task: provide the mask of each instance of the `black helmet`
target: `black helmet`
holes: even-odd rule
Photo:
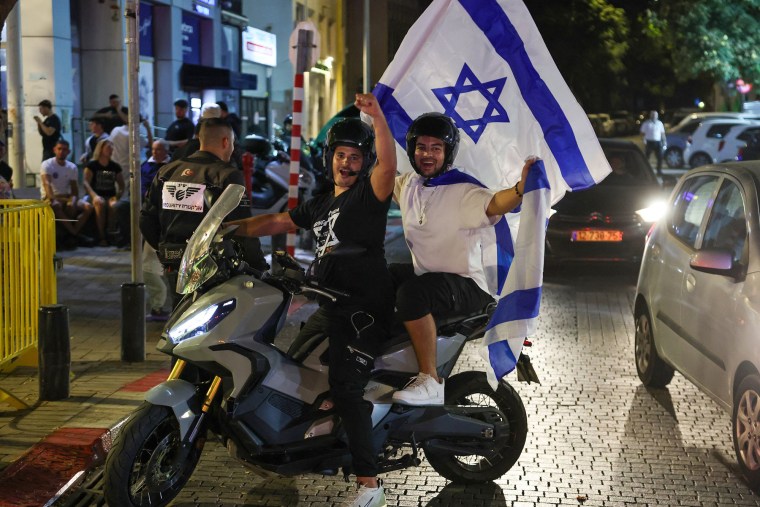
[[[440,139],[444,142],[446,146],[443,166],[440,172],[445,171],[448,167],[452,165],[457,154],[458,150],[460,135],[455,123],[451,118],[441,113],[433,112],[422,114],[414,120],[410,126],[406,135],[406,148],[407,154],[413,168],[419,173],[415,163],[414,157],[418,136],[428,136]]]
[[[374,134],[372,128],[358,118],[347,118],[338,121],[330,128],[326,136],[325,147],[323,154],[323,160],[327,178],[333,180],[332,161],[336,146],[348,146],[358,149],[363,153],[364,159],[359,177],[365,177],[376,160],[376,155],[374,143]]]
[[[283,125],[290,124],[292,125],[293,121],[293,117],[292,114],[289,114],[285,116],[283,120]]]

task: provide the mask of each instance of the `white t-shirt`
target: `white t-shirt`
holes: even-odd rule
[[[492,226],[501,217],[487,217],[486,210],[495,192],[469,183],[461,183],[428,187],[423,186],[424,178],[413,172],[396,177],[394,197],[400,208],[405,237],[412,254],[415,273],[419,275],[428,272],[442,272],[455,274],[473,279],[484,292],[493,294],[494,290],[489,288],[490,263],[486,259],[488,249],[496,242]]]
[[[666,134],[664,126],[662,122],[658,120],[653,120],[649,119],[642,123],[641,127],[640,132],[644,135],[645,141],[664,141]]]
[[[128,174],[130,169],[129,162],[129,153],[130,149],[129,140],[129,129],[127,125],[123,125],[114,127],[109,136],[114,148],[112,156],[112,160],[120,165],[125,174]],[[147,129],[140,123],[138,132],[140,144],[140,148],[139,152],[140,160],[138,166],[142,164],[145,156],[148,142],[147,135]]]
[[[76,165],[66,159],[64,165],[59,165],[54,157],[42,162],[40,175],[49,175],[51,187],[56,195],[71,195],[71,181],[78,181],[78,170]],[[45,199],[45,186],[41,184],[41,197]]]

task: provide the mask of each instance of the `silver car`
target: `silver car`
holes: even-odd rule
[[[635,358],[637,372],[643,384],[649,387],[665,387],[677,371],[714,399],[731,414],[733,443],[740,468],[753,489],[760,489],[760,223],[758,219],[758,188],[760,184],[760,161],[710,165],[689,171],[680,180],[669,198],[668,213],[653,228],[647,240],[639,275],[634,311],[636,325]]]

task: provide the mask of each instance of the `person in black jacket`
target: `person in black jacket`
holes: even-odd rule
[[[200,150],[185,158],[171,162],[161,168],[150,186],[140,217],[140,229],[146,241],[157,251],[160,261],[164,265],[171,288],[176,289],[177,271],[187,242],[206,214],[213,202],[229,184],[244,185],[243,173],[229,164],[234,142],[234,134],[229,124],[221,118],[210,118],[203,121],[199,134]],[[246,261],[254,267],[261,269],[268,269],[258,239],[250,238],[243,246],[246,253]],[[232,220],[250,217],[250,204],[244,197],[239,207],[228,216]],[[180,298],[175,289],[174,298],[175,307]]]

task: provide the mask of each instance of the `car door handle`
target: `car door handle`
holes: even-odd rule
[[[686,290],[687,292],[691,292],[695,290],[696,286],[696,279],[691,273],[687,273],[686,276]]]

